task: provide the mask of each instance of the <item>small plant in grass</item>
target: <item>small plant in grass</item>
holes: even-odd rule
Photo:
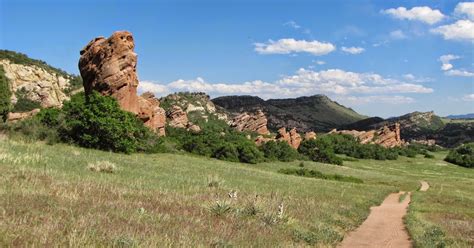
[[[89,163],[87,167],[90,171],[99,172],[110,173],[114,173],[117,171],[117,167],[114,163],[107,161],[100,161],[93,163]]]
[[[257,216],[261,211],[258,207],[255,202],[251,201],[253,202],[248,202],[243,209],[242,212],[245,216]]]
[[[207,180],[207,183],[208,187],[213,188],[218,188],[223,185],[224,181],[224,180],[221,179],[217,176],[209,176]]]
[[[406,192],[402,194],[399,196],[399,202],[403,202],[406,198],[408,196],[408,192]]]
[[[304,168],[302,167],[306,167],[305,166],[304,162],[300,162],[299,165],[299,167]]]
[[[216,201],[209,209],[212,214],[216,216],[223,216],[231,212],[232,211],[232,207],[227,202],[221,201]]]
[[[113,247],[121,248],[125,248],[138,247],[138,246],[135,240],[131,238],[124,236],[120,236],[122,237],[119,237],[114,240],[114,244]]]
[[[323,174],[322,172],[314,170],[310,170],[305,168],[296,169],[290,168],[286,169],[280,169],[278,172],[283,174],[300,176],[305,177],[316,178],[328,180],[342,181],[347,182],[359,183],[363,183],[363,180],[350,176],[345,176],[338,174]]]

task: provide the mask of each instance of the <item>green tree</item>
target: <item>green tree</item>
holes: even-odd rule
[[[9,84],[8,80],[5,75],[5,72],[3,66],[0,66],[0,117],[3,122],[7,121],[8,115],[9,111],[10,113],[11,107],[11,101],[10,103],[11,97],[11,93]]]

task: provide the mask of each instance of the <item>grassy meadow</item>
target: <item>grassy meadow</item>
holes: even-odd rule
[[[185,154],[143,154],[123,155],[59,144],[27,143],[0,138],[0,246],[42,246],[80,247],[85,246],[120,247],[226,247],[233,246],[276,247],[301,246],[334,247],[341,241],[346,233],[358,227],[369,214],[371,206],[380,204],[389,193],[401,190],[412,191],[412,200],[406,220],[409,233],[417,247],[474,247],[474,171],[442,161],[446,153],[435,153],[435,159],[402,157],[394,161],[377,161],[373,160],[345,161],[344,166],[331,165],[311,162],[277,162],[252,165],[228,162]],[[277,173],[281,169],[302,167],[328,174],[337,174],[361,179],[364,183],[357,183],[302,177]],[[427,181],[431,187],[427,192],[418,192],[420,179]]]

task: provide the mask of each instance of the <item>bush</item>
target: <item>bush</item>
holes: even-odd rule
[[[13,106],[12,112],[26,112],[31,111],[35,109],[41,108],[41,107],[40,103],[28,99],[26,90],[23,88],[16,90],[17,103]]]
[[[270,141],[261,145],[259,148],[263,153],[265,158],[270,161],[276,161],[276,160],[285,162],[289,162],[293,161],[298,158],[298,152],[290,146],[287,142],[281,141]]]
[[[325,163],[341,165],[343,164],[343,160],[337,156],[334,152],[333,148],[327,144],[327,140],[321,139],[315,140],[309,140],[303,141],[298,149],[298,151],[312,161]]]
[[[8,80],[5,75],[4,67],[0,65],[0,121],[4,122],[7,120],[11,107],[11,93],[9,84]]]
[[[213,157],[222,160],[234,162],[238,162],[240,161],[239,156],[239,152],[235,146],[233,144],[225,143],[215,150],[212,156]]]
[[[445,161],[469,168],[474,168],[474,143],[470,143],[459,146],[458,148],[457,148],[450,151],[445,159]]]
[[[240,162],[254,164],[258,163],[263,161],[263,154],[259,151],[255,145],[256,144],[251,145],[243,143],[237,147],[239,155],[239,158]]]
[[[131,113],[121,110],[117,102],[112,97],[102,96],[98,92],[94,92],[86,98],[83,93],[78,94],[73,96],[70,101],[66,102],[63,107],[64,117],[64,123],[59,130],[62,139],[84,147],[128,153],[139,151],[159,150],[160,143],[157,138],[147,127]],[[50,118],[57,114],[52,111],[41,117],[45,122],[49,123],[53,122]]]
[[[323,174],[322,172],[314,170],[310,170],[305,168],[295,169],[292,168],[288,169],[280,169],[278,172],[283,174],[300,176],[305,177],[317,178],[321,179],[332,180],[348,182],[359,183],[363,183],[363,180],[350,176],[345,176],[338,174]]]

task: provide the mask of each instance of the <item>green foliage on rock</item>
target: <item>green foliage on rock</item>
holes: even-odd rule
[[[8,117],[8,113],[10,112],[11,108],[11,101],[10,103],[11,97],[11,93],[9,84],[8,80],[5,75],[5,72],[3,66],[0,66],[0,120],[4,122],[6,121]]]
[[[16,93],[17,101],[12,110],[12,112],[26,112],[31,111],[35,109],[41,108],[41,107],[40,103],[30,100],[27,96],[27,91],[23,88],[16,90]]]
[[[157,137],[153,134],[144,126],[142,122],[131,113],[121,110],[116,100],[111,97],[105,96],[101,96],[98,92],[94,92],[86,97],[83,93],[77,94],[72,97],[70,101],[65,102],[63,107],[64,117],[64,124],[59,128],[62,139],[84,147],[128,153],[140,151],[146,151],[150,149],[155,149],[159,143]],[[44,118],[48,124],[51,118]],[[51,113],[50,116],[55,114]]]
[[[51,72],[55,73],[64,77],[68,77],[69,75],[68,73],[60,69],[53,67],[49,65],[45,62],[44,61],[30,58],[26,55],[21,53],[7,50],[0,50],[0,60],[2,59],[6,59],[10,61],[11,63],[24,65],[31,66],[37,66],[50,72]]]
[[[451,150],[447,156],[446,155],[445,161],[469,168],[474,168],[474,143],[468,143],[470,144],[466,144],[462,145],[455,149]]]
[[[262,151],[266,159],[270,161],[279,161],[288,162],[293,161],[299,157],[299,155],[297,151],[290,146],[287,142],[281,141],[270,141],[261,145],[259,149]]]

